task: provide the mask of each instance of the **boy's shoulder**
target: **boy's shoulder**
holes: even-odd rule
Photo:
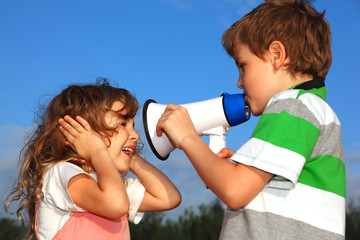
[[[333,123],[340,125],[339,119],[337,118],[336,114],[330,106],[326,103],[325,99],[327,91],[325,87],[321,88],[317,88],[308,90],[298,89],[289,89],[281,92],[273,96],[270,100],[268,104],[263,113],[263,114],[272,113],[277,113],[286,112],[291,115],[303,118],[317,126]]]

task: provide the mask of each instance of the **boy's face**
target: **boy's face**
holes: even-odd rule
[[[237,84],[238,88],[244,89],[244,97],[246,102],[250,105],[252,114],[255,116],[261,115],[272,96],[281,91],[287,89],[277,76],[272,63],[271,56],[269,53],[265,53],[264,60],[252,53],[247,45],[239,43],[235,47],[233,56],[239,71],[239,78]]]

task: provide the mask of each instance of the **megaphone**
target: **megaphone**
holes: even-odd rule
[[[224,93],[219,97],[194,103],[182,104],[181,106],[185,107],[189,113],[191,119],[199,136],[206,135],[210,136],[209,146],[213,152],[217,152],[227,145],[225,138],[226,133],[225,129],[242,123],[248,120],[251,114],[249,105],[245,102],[243,94],[232,94]],[[156,126],[167,105],[158,104],[155,100],[150,99],[145,102],[143,109],[143,124],[147,140],[153,152],[158,159],[162,160],[166,160],[175,148],[164,133],[160,138],[156,134]]]

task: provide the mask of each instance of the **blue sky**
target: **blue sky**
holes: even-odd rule
[[[41,102],[46,102],[51,96],[70,84],[77,83],[93,83],[97,77],[106,77],[114,84],[127,89],[133,93],[141,105],[148,99],[153,99],[162,104],[174,103],[181,104],[204,100],[220,96],[223,92],[234,93],[242,92],[236,86],[238,74],[234,63],[221,46],[221,34],[234,22],[261,2],[257,0],[156,0],[152,1],[108,0],[49,1],[39,0],[30,1],[2,0],[0,4],[0,79],[1,83],[0,98],[1,113],[0,122],[0,189],[6,189],[17,165],[18,153],[24,142],[24,138],[34,126],[34,114]],[[333,62],[326,81],[329,92],[327,100],[337,114],[342,124],[342,132],[347,168],[347,198],[358,198],[360,194],[360,128],[358,123],[360,99],[359,95],[360,37],[360,0],[349,0],[341,2],[332,0],[318,0],[314,4],[318,10],[326,10],[326,17],[330,23],[332,35]],[[201,203],[206,203],[216,198],[203,184],[182,152],[178,150],[173,151],[167,161],[161,161],[155,158],[148,146],[144,150],[147,159],[167,174],[180,190],[183,196],[183,202],[178,208],[169,212],[169,216],[175,216],[188,207],[196,207]],[[239,148],[250,136],[259,118],[253,117],[248,122],[230,129],[227,135],[227,146],[233,149]],[[141,110],[135,119],[136,128],[144,140],[141,115]],[[5,193],[1,190],[1,200]]]

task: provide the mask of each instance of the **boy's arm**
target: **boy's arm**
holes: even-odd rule
[[[271,178],[273,174],[261,170],[253,167],[241,164],[234,164],[221,158],[213,153],[203,140],[200,137],[196,138],[187,138],[182,142],[183,150],[189,159],[197,172],[206,185],[228,206],[235,209],[244,207],[252,200],[255,198]]]
[[[67,145],[71,145],[79,155],[92,164],[98,178],[98,183],[84,174],[77,175],[70,179],[68,186],[69,193],[74,203],[79,207],[99,215],[111,218],[117,218],[127,213],[129,209],[129,202],[123,181],[119,173],[115,167],[111,159],[105,144],[100,135],[93,131],[88,123],[83,119],[77,116],[76,121],[68,116],[59,120],[61,130],[68,141]]]
[[[161,171],[137,154],[136,154],[131,161],[130,170],[133,173],[137,176],[145,188],[146,190],[142,201],[139,210],[141,212],[158,211],[162,211],[172,209],[178,206],[181,202],[181,196],[178,190],[173,184]]]
[[[177,105],[169,104],[159,121],[157,127],[157,133],[159,137],[164,131],[173,144],[178,148],[184,151],[199,175],[204,182],[225,204],[231,208],[240,208],[246,206],[263,188],[273,175],[269,173],[253,167],[240,164],[236,165],[214,154],[203,140],[198,135],[186,109]],[[231,157],[226,154],[225,158]]]

